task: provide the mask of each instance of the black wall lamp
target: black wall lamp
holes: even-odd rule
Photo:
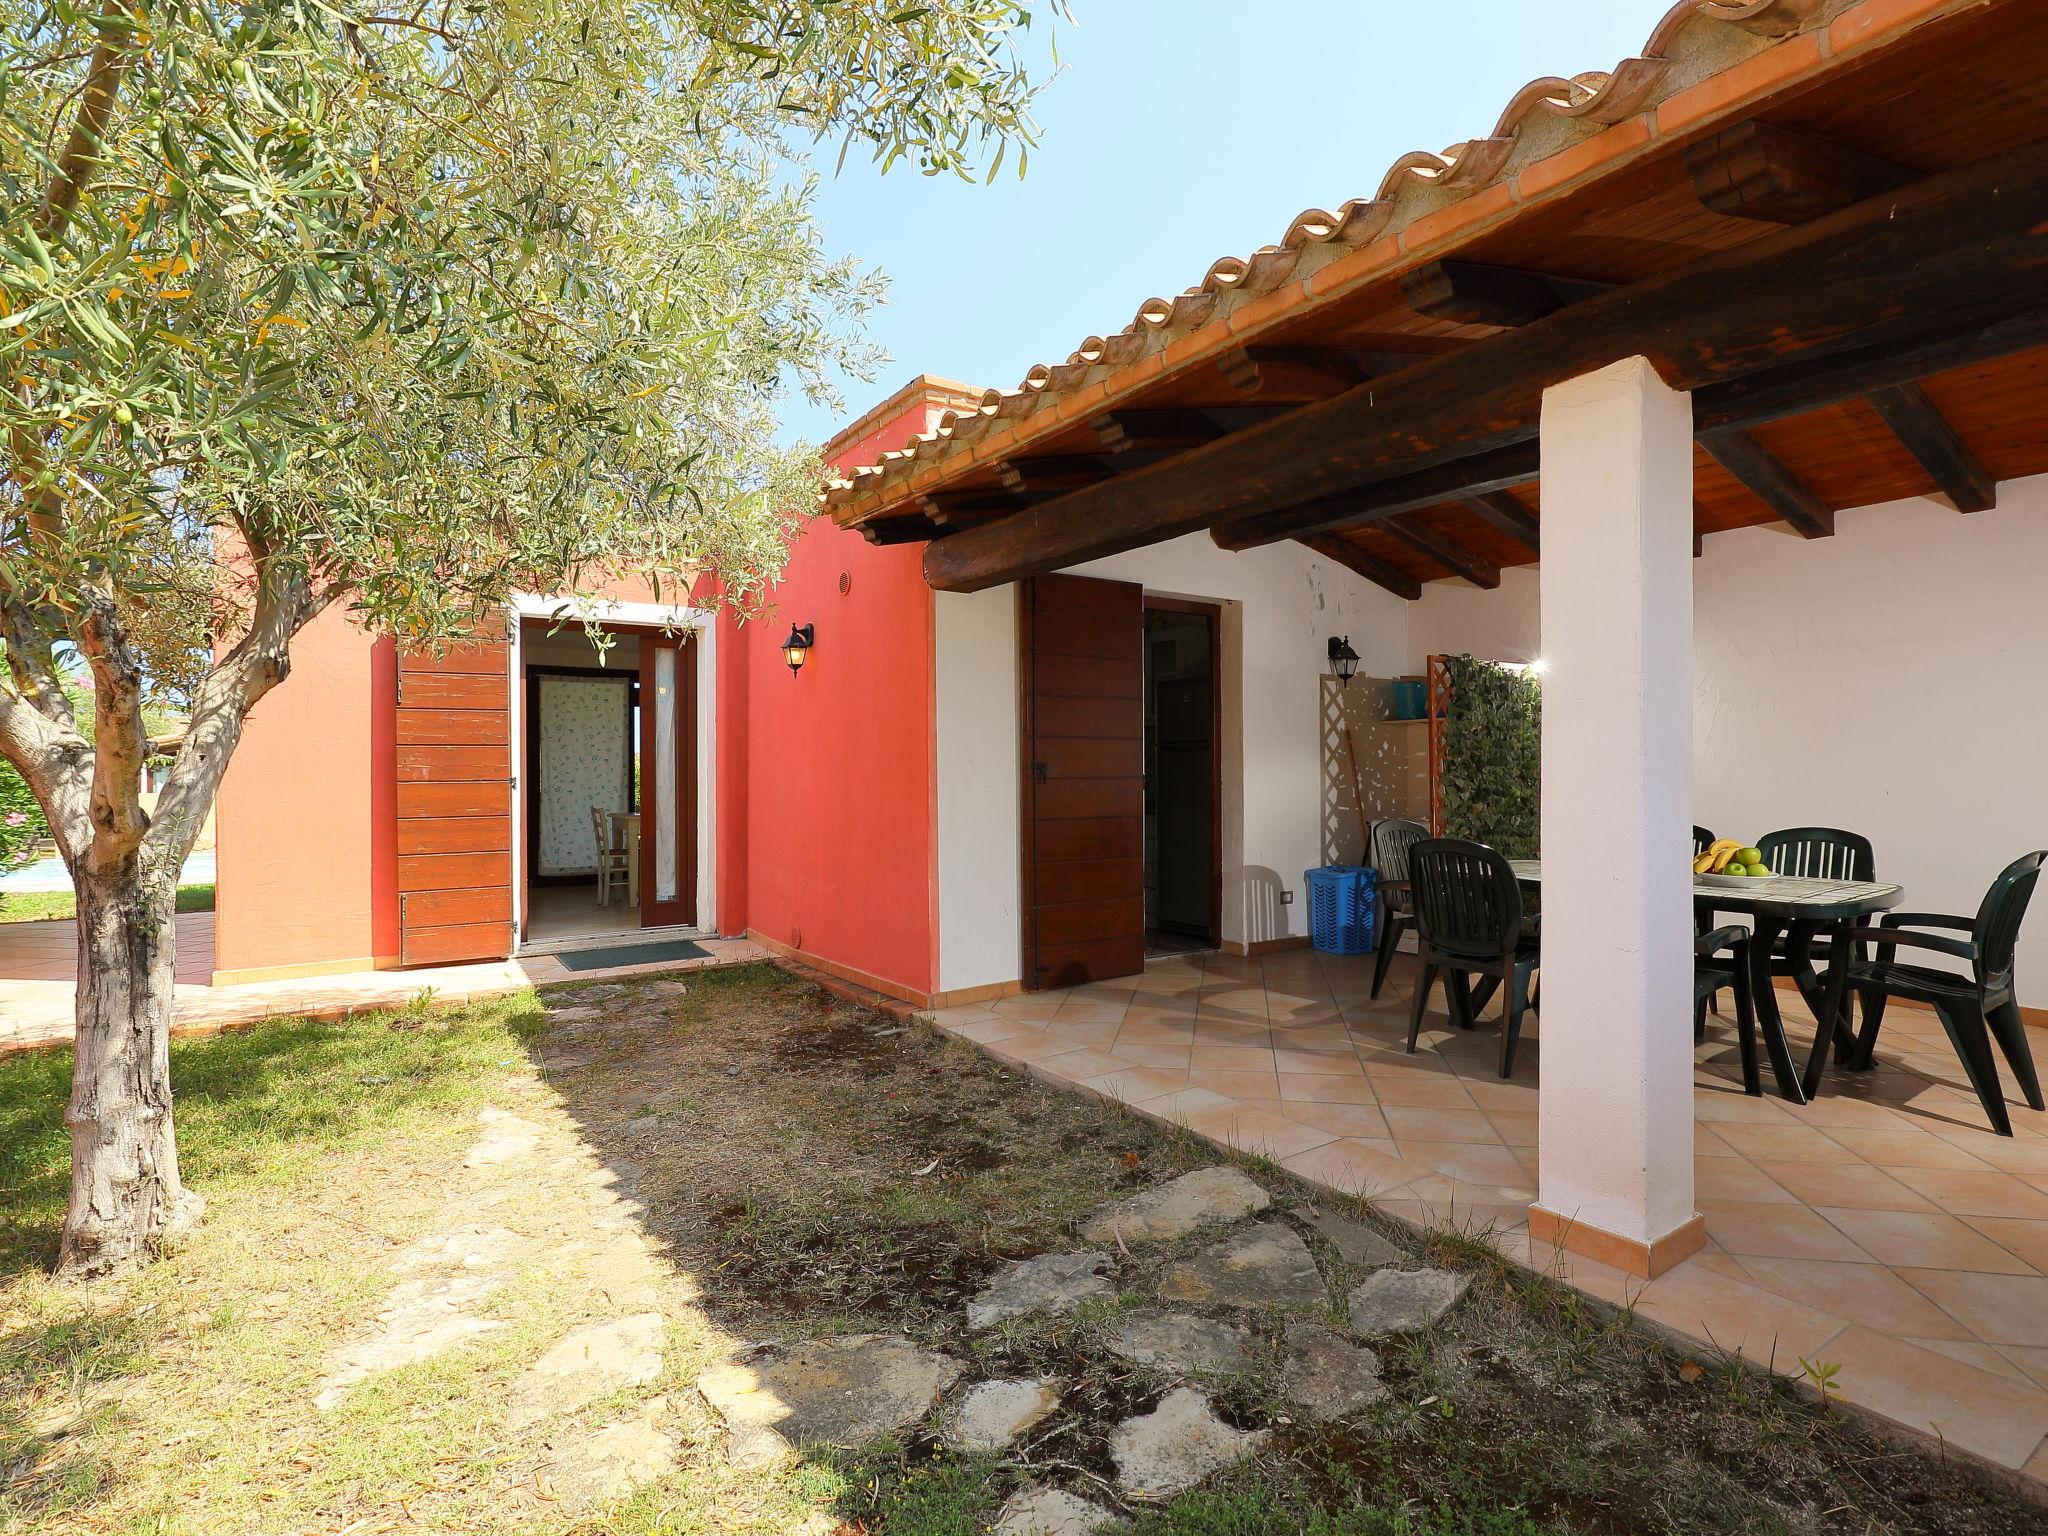
[[[1349,643],[1348,637],[1331,636],[1328,643],[1328,660],[1331,674],[1347,687],[1357,671],[1360,659]]]
[[[782,646],[784,658],[793,675],[799,672],[805,665],[809,651],[814,643],[814,626],[810,624],[794,625]]]

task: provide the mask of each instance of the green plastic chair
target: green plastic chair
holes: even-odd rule
[[[1401,935],[1413,924],[1413,903],[1409,880],[1409,849],[1430,835],[1426,826],[1411,820],[1387,817],[1372,828],[1370,861],[1377,871],[1381,921],[1377,940],[1378,948],[1370,997],[1378,999],[1395,950]]]
[[[1914,912],[1885,914],[1878,926],[1850,930],[1849,940],[1873,946],[1875,958],[1852,963],[1848,981],[1862,1000],[1864,1020],[1855,1051],[1856,1066],[1866,1069],[1872,1062],[1888,999],[1896,996],[1933,1006],[1997,1135],[2013,1135],[1992,1049],[1995,1038],[2029,1107],[2039,1111],[2046,1107],[2017,1002],[2014,973],[2017,936],[2048,852],[2036,851],[2012,862],[1993,881],[1974,917]],[[1969,963],[1968,975],[1931,966],[1897,963],[1898,947],[1920,949]],[[1963,932],[1965,939],[1917,931],[1930,928]]]

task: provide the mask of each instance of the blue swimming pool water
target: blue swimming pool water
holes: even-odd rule
[[[0,894],[63,891],[71,889],[70,878],[61,860],[53,856],[0,874]],[[207,884],[215,881],[215,853],[209,849],[193,853],[181,868],[180,884]]]

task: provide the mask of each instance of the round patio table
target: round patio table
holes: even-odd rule
[[[1851,948],[1845,934],[1864,917],[1892,908],[1903,899],[1903,887],[1889,883],[1824,880],[1781,875],[1733,885],[1694,878],[1695,905],[1751,916],[1755,927],[1749,948],[1750,977],[1759,1027],[1781,1096],[1795,1103],[1809,1102],[1817,1093],[1830,1042],[1837,1044],[1839,1061],[1848,1061],[1854,1045],[1844,1017]],[[1819,1022],[1803,1073],[1796,1067],[1785,1034],[1772,974],[1773,948],[1782,935],[1796,986]],[[1542,877],[1540,859],[1509,860],[1519,881],[1540,888]],[[1812,964],[1813,941],[1825,931],[1830,937],[1825,977]],[[1752,1092],[1760,1090],[1756,1062],[1744,1059],[1745,1086]]]

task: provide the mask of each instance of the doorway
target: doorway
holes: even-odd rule
[[[521,783],[522,949],[543,949],[633,935],[653,927],[689,927],[696,921],[697,859],[695,650],[689,636],[607,624],[603,649],[580,627],[528,620],[519,636],[523,699]]]
[[[1144,608],[1145,945],[1148,956],[1214,949],[1220,940],[1219,613],[1214,604],[1147,596]]]

